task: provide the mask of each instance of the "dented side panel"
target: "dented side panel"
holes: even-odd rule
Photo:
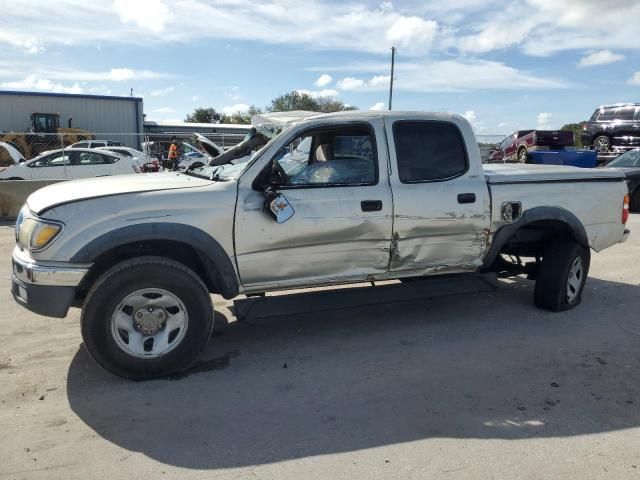
[[[235,221],[236,257],[242,283],[247,291],[269,289],[276,285],[331,283],[350,280],[363,280],[387,273],[392,229],[392,199],[387,176],[387,156],[382,121],[373,121],[377,149],[379,178],[376,185],[315,188],[288,188],[280,190],[296,213],[284,223],[278,224],[263,209],[265,198],[263,192],[253,190],[252,181],[270,160],[279,147],[275,146],[244,174],[240,181]],[[379,201],[383,205],[380,211],[363,211],[362,201]],[[294,138],[297,134],[295,129],[283,143]]]
[[[462,176],[444,181],[403,184],[397,174],[390,177],[394,200],[394,241],[395,251],[390,260],[390,272],[407,271],[412,275],[419,274],[457,273],[477,270],[481,265],[487,248],[490,223],[491,206],[488,188],[480,167],[480,155],[468,124],[455,118],[446,118],[458,127],[466,144],[469,168]],[[387,119],[386,128],[388,133],[391,164],[396,167],[397,161],[393,133],[393,119]],[[458,195],[475,194],[475,201],[471,203],[460,203]]]

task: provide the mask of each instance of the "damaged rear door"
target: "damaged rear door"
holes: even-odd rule
[[[413,119],[401,120],[385,119],[390,138],[390,154],[393,171],[391,178],[394,206],[394,219],[390,272],[411,271],[417,274],[473,272],[481,265],[487,247],[487,240],[490,223],[490,198],[474,136],[468,125],[463,122]]]
[[[392,201],[387,172],[387,155],[382,119],[369,122],[332,123],[290,132],[283,147],[269,154],[268,161],[255,165],[241,177],[239,186],[235,225],[236,256],[241,279],[246,289],[276,288],[300,284],[308,285],[370,279],[387,273],[392,226]],[[264,211],[265,198],[276,199],[275,206],[288,214],[282,221]]]

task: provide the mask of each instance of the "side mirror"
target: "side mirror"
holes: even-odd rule
[[[270,188],[267,188],[264,193],[266,198],[264,206],[267,213],[279,224],[283,223],[290,219],[295,213],[293,208],[283,194],[274,191]]]

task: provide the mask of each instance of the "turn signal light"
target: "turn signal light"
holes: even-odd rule
[[[624,197],[622,213],[622,224],[626,224],[627,221],[629,216],[629,195],[625,195]]]

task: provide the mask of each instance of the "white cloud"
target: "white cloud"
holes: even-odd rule
[[[297,92],[301,94],[306,94],[314,98],[323,97],[339,97],[339,92],[334,89],[326,89],[314,91],[309,90],[305,89],[298,89]]]
[[[477,116],[474,110],[467,110],[462,116],[468,121],[473,124],[477,120]]]
[[[155,109],[155,112],[162,113],[171,113],[175,111],[173,108],[167,107],[163,107]]]
[[[30,54],[41,53],[44,49],[41,41],[32,36],[27,36],[13,32],[0,31],[0,43],[6,43],[20,49],[24,52]]]
[[[198,96],[193,95],[195,96],[192,96],[192,101],[195,102],[200,100],[202,98]]]
[[[117,81],[121,81],[128,80],[134,77],[135,73],[134,71],[128,68],[112,68],[109,72],[108,76],[109,80]]]
[[[65,93],[71,93],[78,94],[83,92],[83,90],[77,82],[70,86],[52,82],[50,79],[40,78],[35,75],[31,75],[19,81],[7,82],[0,84],[0,86],[4,88],[24,90],[32,90]]]
[[[387,105],[383,102],[377,102],[368,109],[370,110],[378,111],[385,110],[386,106]]]
[[[155,32],[162,32],[171,17],[169,8],[162,0],[114,0],[114,7],[120,18],[123,23],[134,22],[138,27]]]
[[[360,79],[352,77],[347,77],[340,80],[337,84],[338,88],[344,90],[357,90],[365,88],[367,86],[366,82]]]
[[[634,75],[629,79],[628,79],[627,83],[631,85],[640,85],[640,71],[638,71],[634,73]]]
[[[497,2],[480,12],[469,11],[468,17],[462,17],[453,30],[459,35],[450,34],[449,46],[456,46],[465,52],[481,53],[516,46],[529,55],[538,56],[550,55],[555,52],[580,49],[584,50],[625,48],[640,49],[640,31],[635,20],[640,17],[640,3],[636,0],[564,0],[560,2],[556,0],[513,0],[507,3]],[[466,18],[468,26],[463,25]]]
[[[322,74],[314,83],[315,85],[319,87],[323,87],[331,83],[333,79],[330,75],[326,74]]]
[[[396,65],[394,89],[418,92],[444,92],[474,90],[487,90],[548,89],[570,87],[569,83],[549,77],[537,77],[499,62],[483,60],[435,60],[422,63],[404,62]],[[351,91],[388,91],[390,75],[375,75],[367,79],[349,76],[337,82],[337,87],[342,90]],[[342,67],[320,67],[326,70],[365,72],[373,73],[387,69],[388,65],[377,63],[359,63],[352,66]]]
[[[223,107],[223,111],[225,114],[230,115],[237,112],[241,112],[244,113],[248,111],[250,107],[249,105],[241,103],[240,103],[229,106],[227,106]]]
[[[411,53],[419,53],[429,50],[438,30],[438,23],[432,20],[427,21],[419,17],[411,16],[413,17],[401,17],[396,19],[386,32],[386,38],[393,44],[400,47],[404,51]]]
[[[551,128],[551,120],[552,114],[547,112],[542,112],[538,114],[537,119],[537,129],[544,130],[552,129]]]
[[[110,2],[80,2],[76,0],[58,0],[54,2],[38,2],[36,7],[28,8],[22,3],[3,5],[3,33],[7,38],[0,38],[0,42],[7,43],[10,37],[15,48],[44,48],[50,45],[83,45],[97,43],[103,46],[108,43],[139,45],[146,42],[182,44],[203,39],[217,39],[223,42],[254,41],[275,45],[296,45],[315,49],[387,53],[391,42],[397,43],[405,56],[423,54],[431,47],[438,35],[438,24],[436,20],[415,15],[407,15],[386,2],[378,6],[365,4],[355,0],[340,2],[313,0],[302,2],[290,0],[268,0],[257,2],[246,0],[224,0],[217,2],[198,0],[114,0]],[[304,24],[314,26],[303,31],[290,27],[293,18],[304,19]],[[58,22],[48,21],[59,16],[63,11],[65,28]],[[26,39],[22,32],[30,32]]]
[[[165,96],[170,93],[175,89],[171,86],[169,87],[153,90],[150,92],[151,96]]]
[[[586,67],[609,64],[614,62],[621,61],[625,59],[624,55],[614,53],[609,50],[603,50],[601,51],[597,51],[587,55],[581,58],[578,64],[578,67],[582,68]]]

